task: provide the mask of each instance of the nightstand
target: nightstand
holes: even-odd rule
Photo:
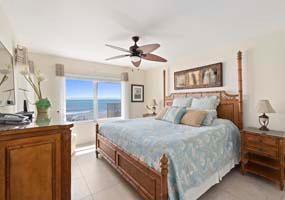
[[[284,187],[284,163],[285,147],[284,149],[285,141],[285,132],[277,131],[262,131],[256,128],[246,128],[241,131],[241,171],[243,175],[248,172],[265,178],[275,183],[279,184],[281,191]]]
[[[149,113],[145,113],[144,115],[143,113],[143,117],[153,117],[157,115],[158,114]]]

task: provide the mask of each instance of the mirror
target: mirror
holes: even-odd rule
[[[13,61],[13,57],[3,44],[0,41],[0,106],[15,105],[15,97],[14,78]]]

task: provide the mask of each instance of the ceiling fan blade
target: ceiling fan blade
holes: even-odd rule
[[[126,49],[119,47],[107,44],[106,45],[106,46],[111,48],[125,52],[131,53],[130,52],[130,51]]]
[[[105,59],[106,61],[110,60],[117,59],[129,56],[131,55],[127,54],[125,55],[121,55],[112,57]]]
[[[139,47],[138,50],[142,51],[144,53],[142,54],[147,54],[152,52],[161,46],[159,45],[161,44],[147,44],[149,45],[144,45]]]
[[[139,67],[141,63],[141,60],[137,61],[139,62],[133,62],[132,60],[132,64],[136,67]]]
[[[159,62],[167,62],[167,60],[159,56],[152,54],[146,54],[142,56],[142,58],[147,60]]]

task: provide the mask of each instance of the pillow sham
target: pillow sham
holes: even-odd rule
[[[217,111],[215,110],[204,110],[208,113],[207,114],[202,123],[202,125],[207,126],[213,125],[212,124],[215,119],[217,119]]]
[[[186,108],[184,107],[169,107],[162,120],[170,122],[177,124],[179,124],[181,120],[181,119],[185,113],[186,112]]]
[[[219,98],[216,96],[205,96],[207,97],[197,98],[193,98],[192,103],[190,108],[192,109],[199,110],[208,110],[217,109],[218,106],[220,102]]]
[[[175,98],[174,99],[172,105],[174,107],[190,107],[191,105],[192,99],[194,98],[190,97],[177,97]]]
[[[200,127],[202,124],[202,123],[206,117],[208,113],[207,111],[195,110],[188,110],[184,115],[181,120],[181,124],[183,124],[196,127]]]
[[[168,109],[169,108],[165,108],[161,109],[159,113],[157,115],[155,119],[160,120],[162,120],[164,116]]]

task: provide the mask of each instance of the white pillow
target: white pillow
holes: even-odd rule
[[[219,98],[216,96],[205,96],[207,97],[197,98],[193,98],[191,106],[191,109],[204,110],[216,110],[220,102]]]
[[[194,98],[190,97],[176,97],[173,101],[173,102],[172,106],[175,107],[190,107],[191,105],[192,99]]]

